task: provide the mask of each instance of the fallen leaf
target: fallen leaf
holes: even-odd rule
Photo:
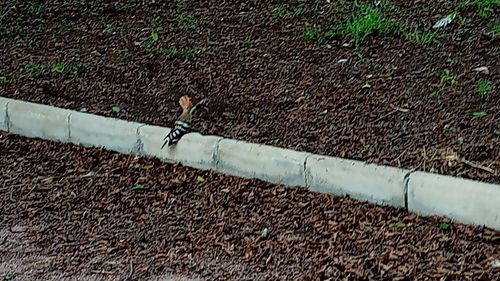
[[[42,179],[42,181],[43,183],[48,184],[52,183],[53,181],[53,177],[48,177],[44,179]]]
[[[112,109],[113,112],[118,113],[122,110],[121,109],[119,106],[113,106]]]
[[[206,181],[205,178],[204,178],[201,176],[197,176],[196,181],[199,182],[205,182]]]
[[[434,24],[433,29],[436,29],[447,26],[449,24],[454,20],[457,15],[456,11],[444,17]]]
[[[388,224],[389,227],[402,227],[406,226],[406,223],[401,221],[397,222],[393,222]]]
[[[483,117],[487,115],[487,112],[483,111],[469,110],[468,112],[471,116],[481,118],[479,117]]]
[[[144,185],[138,184],[137,184],[131,189],[134,190],[140,190],[145,189]]]

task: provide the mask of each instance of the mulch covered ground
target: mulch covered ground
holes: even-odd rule
[[[182,276],[198,280],[500,280],[500,233],[481,227],[465,226],[442,218],[420,217],[400,209],[377,206],[341,197],[311,192],[303,188],[288,188],[252,179],[245,179],[164,163],[151,159],[119,154],[103,150],[21,137],[0,132],[0,278],[8,276],[21,280],[61,280],[62,275],[71,280],[185,280]]]
[[[377,31],[356,47],[351,36],[329,32],[349,21],[355,9],[350,1],[219,1],[215,4],[211,1],[92,1],[82,0],[20,1],[4,0],[0,8],[0,95],[148,123],[170,126],[179,113],[178,98],[186,93],[198,100],[209,96],[209,101],[196,117],[195,125],[203,134],[213,134],[311,152],[447,174],[490,182],[500,183],[500,94],[498,90],[500,46],[499,5],[460,5],[461,1],[378,1],[381,15],[398,23],[399,27],[415,35],[433,32],[432,25],[442,17],[454,12],[459,14],[450,25],[438,31],[429,44],[422,37],[409,39],[401,33],[384,34]],[[484,66],[488,68],[488,74],[482,74],[472,69]]]

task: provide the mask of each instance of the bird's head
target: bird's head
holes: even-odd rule
[[[189,96],[185,95],[186,96],[182,96],[179,101],[180,106],[185,110],[188,110],[192,108],[193,106],[193,105]]]

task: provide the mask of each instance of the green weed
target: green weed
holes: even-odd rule
[[[288,19],[292,19],[300,16],[307,12],[307,9],[306,9],[304,4],[300,4],[300,5],[293,7],[290,9],[286,9],[285,7],[281,6],[276,7],[272,12],[272,19],[275,20]]]
[[[487,115],[487,112],[483,111],[475,110],[468,110],[467,113],[472,116],[478,118],[479,118],[483,117]]]
[[[115,31],[115,26],[112,24],[108,24],[104,23],[103,26],[103,33],[108,34],[113,34],[117,33]]]
[[[478,91],[481,96],[483,96],[489,92],[493,89],[492,82],[488,80],[484,79],[481,79],[477,81]]]
[[[447,85],[453,86],[458,85],[458,81],[454,75],[452,75],[449,69],[445,69],[441,72],[440,77],[440,85],[441,87],[445,87]]]
[[[31,5],[29,5],[27,10],[28,14],[36,16],[39,15],[45,11],[45,8],[39,5],[33,4]]]
[[[470,1],[467,1],[459,3],[458,7],[470,7],[478,9],[476,15],[480,17],[481,18],[488,18],[494,15],[495,12],[493,8],[493,5],[500,5],[500,0],[474,0]]]
[[[194,17],[189,15],[187,12],[183,12],[183,13],[177,15],[177,20],[178,28],[181,29],[196,29],[198,24],[198,20]]]
[[[87,66],[83,63],[77,63],[75,64],[70,64],[68,67],[68,75],[70,78],[74,78],[81,74]]]
[[[157,54],[161,54],[170,56],[176,58],[187,60],[188,60],[196,55],[201,53],[201,50],[192,49],[190,48],[185,48],[169,47],[167,48],[158,48],[156,51]]]
[[[242,42],[242,44],[246,45],[250,45],[254,43],[254,42],[250,37],[246,37]]]
[[[390,19],[383,16],[378,9],[371,5],[363,3],[358,6],[356,11],[352,14],[351,18],[344,27],[344,33],[354,39],[356,48],[360,47],[367,37],[371,35],[376,33],[383,34],[392,34],[395,30],[395,26],[394,22]]]
[[[477,7],[487,7],[494,4],[499,5],[500,5],[500,1],[498,0],[470,0],[472,1],[467,1],[459,3],[459,7],[472,7],[470,6]]]
[[[64,71],[67,67],[67,65],[63,62],[58,62],[56,63],[51,66],[51,70],[52,72],[63,73]]]
[[[29,63],[21,65],[20,70],[23,72],[27,72],[28,74],[28,76],[35,76],[44,73],[45,71],[43,67],[44,66],[40,66],[34,62],[29,62]]]
[[[274,9],[273,9],[272,13],[272,17],[274,20],[278,20],[284,18],[284,8],[280,6],[278,7]]]
[[[115,8],[120,11],[129,11],[131,9],[131,5],[127,3],[117,3],[116,5],[115,3]]]
[[[481,9],[477,12],[477,15],[481,18],[488,18],[495,14],[493,8],[485,7]]]
[[[438,33],[437,31],[432,31],[422,32],[418,30],[414,30],[413,32],[408,32],[403,30],[402,33],[406,40],[407,40],[413,43],[422,44],[439,43],[439,39],[438,41],[436,37],[437,37]]]
[[[326,40],[338,35],[338,34],[339,33],[332,29],[333,30],[325,30],[319,25],[308,26],[306,25],[303,32],[303,38],[309,41],[314,41],[320,44],[324,43]]]
[[[496,22],[493,27],[493,30],[494,34],[500,34],[500,22]]]

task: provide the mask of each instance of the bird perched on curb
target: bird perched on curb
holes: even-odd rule
[[[204,103],[207,99],[204,99],[194,106],[193,105],[189,96],[185,95],[180,98],[179,103],[183,110],[181,115],[177,119],[174,124],[174,127],[164,139],[164,142],[161,148],[162,150],[166,144],[167,145],[170,146],[177,143],[185,134],[191,132],[191,127],[192,113],[200,104]]]

